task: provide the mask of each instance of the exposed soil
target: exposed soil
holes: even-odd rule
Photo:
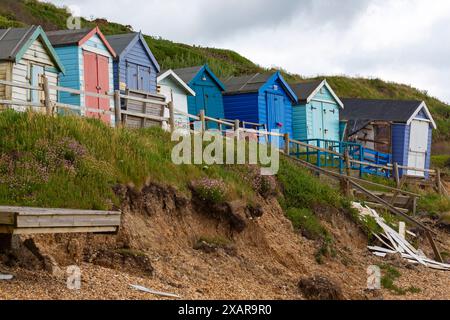
[[[450,278],[448,273],[398,264],[401,277],[395,284],[402,288],[417,287],[421,291],[400,296],[384,289],[375,294],[367,291],[367,267],[387,263],[386,259],[376,258],[367,249],[367,238],[355,224],[348,219],[344,213],[323,211],[319,213],[324,224],[336,240],[335,255],[325,258],[323,265],[317,264],[315,256],[322,243],[305,239],[294,231],[290,221],[286,219],[275,198],[259,199],[260,209],[256,218],[245,205],[238,202],[219,207],[201,205],[197,201],[180,196],[174,189],[151,184],[139,193],[128,187],[118,187],[116,191],[123,199],[123,217],[121,230],[118,235],[69,235],[33,236],[23,246],[24,239],[20,239],[20,253],[13,256],[3,255],[0,261],[0,272],[13,274],[15,278],[10,281],[0,281],[0,299],[161,299],[155,296],[133,290],[129,284],[141,285],[156,290],[177,294],[186,299],[305,299],[319,292],[319,298],[328,294],[341,299],[450,299]],[[82,273],[82,286],[80,291],[72,291],[66,288],[66,267],[74,264],[79,265]],[[441,231],[438,240],[442,250],[450,252],[449,234]],[[299,284],[301,279],[319,279],[320,288],[316,290],[314,281],[306,282],[307,291],[301,290]],[[430,255],[430,250],[423,241],[424,250]],[[201,239],[220,239],[210,243]],[[29,247],[34,247],[37,252],[31,253]],[[325,294],[321,291],[323,287],[327,290]]]

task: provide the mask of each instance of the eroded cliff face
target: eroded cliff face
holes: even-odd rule
[[[335,240],[333,253],[326,256],[322,264],[317,263],[316,255],[322,244],[318,241],[308,240],[295,231],[274,196],[258,197],[256,204],[251,205],[238,201],[217,205],[201,201],[194,195],[189,198],[180,194],[173,188],[150,183],[141,190],[136,190],[131,186],[118,186],[115,191],[121,197],[122,226],[118,235],[68,235],[36,236],[15,240],[15,251],[2,255],[1,268],[16,275],[14,281],[0,283],[0,298],[105,299],[150,299],[159,298],[134,291],[128,285],[135,284],[175,293],[187,299],[299,299],[329,297],[344,299],[356,299],[375,298],[372,294],[365,291],[367,280],[367,266],[386,262],[370,255],[367,249],[367,238],[355,224],[342,212],[318,207],[314,210]],[[421,292],[403,298],[420,298],[424,296],[444,299],[448,298],[449,278],[443,273],[418,268],[409,269],[399,263],[405,287],[412,285],[421,288]],[[78,292],[72,292],[65,287],[66,267],[74,264],[80,266],[82,273],[82,289]],[[375,297],[400,298],[384,290]]]

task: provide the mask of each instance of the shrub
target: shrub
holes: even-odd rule
[[[225,184],[222,180],[217,180],[208,178],[205,178],[192,182],[191,186],[195,194],[203,201],[211,203],[218,204],[225,202],[226,198],[227,188]]]

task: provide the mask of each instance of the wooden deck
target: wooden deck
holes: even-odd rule
[[[120,227],[121,219],[121,212],[117,211],[97,211],[87,210],[57,209],[18,207],[0,206],[0,234],[45,234],[68,233],[116,233]]]

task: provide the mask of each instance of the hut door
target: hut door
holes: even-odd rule
[[[278,130],[281,132],[285,132],[284,114],[283,101],[283,96],[267,93],[267,110],[268,130]]]
[[[139,79],[138,86],[138,90],[146,92],[150,92],[150,79],[151,71],[149,67],[138,66],[138,75]]]
[[[41,84],[41,76],[44,75],[44,68],[43,66],[35,65],[31,65],[31,85],[37,87]],[[38,103],[40,102],[40,99],[41,91],[31,90],[31,102]]]
[[[101,94],[106,94],[109,90],[109,58],[89,52],[84,51],[84,63],[85,91],[89,92]],[[86,96],[86,107],[93,109],[99,109],[109,111],[109,99]],[[103,115],[98,112],[93,112],[87,111],[85,116],[89,117],[102,119],[105,123],[110,123],[110,115]]]
[[[126,66],[127,78],[127,87],[131,90],[138,90],[138,66],[135,64],[127,62]]]
[[[414,168],[425,169],[426,163],[426,159],[428,147],[429,123],[425,121],[413,120],[411,124],[410,143],[408,162],[408,166]],[[407,175],[422,177],[426,176],[424,172],[409,170]]]
[[[313,135],[310,139],[324,139],[323,120],[323,116],[322,103],[313,101],[311,104],[312,125],[313,131]]]

